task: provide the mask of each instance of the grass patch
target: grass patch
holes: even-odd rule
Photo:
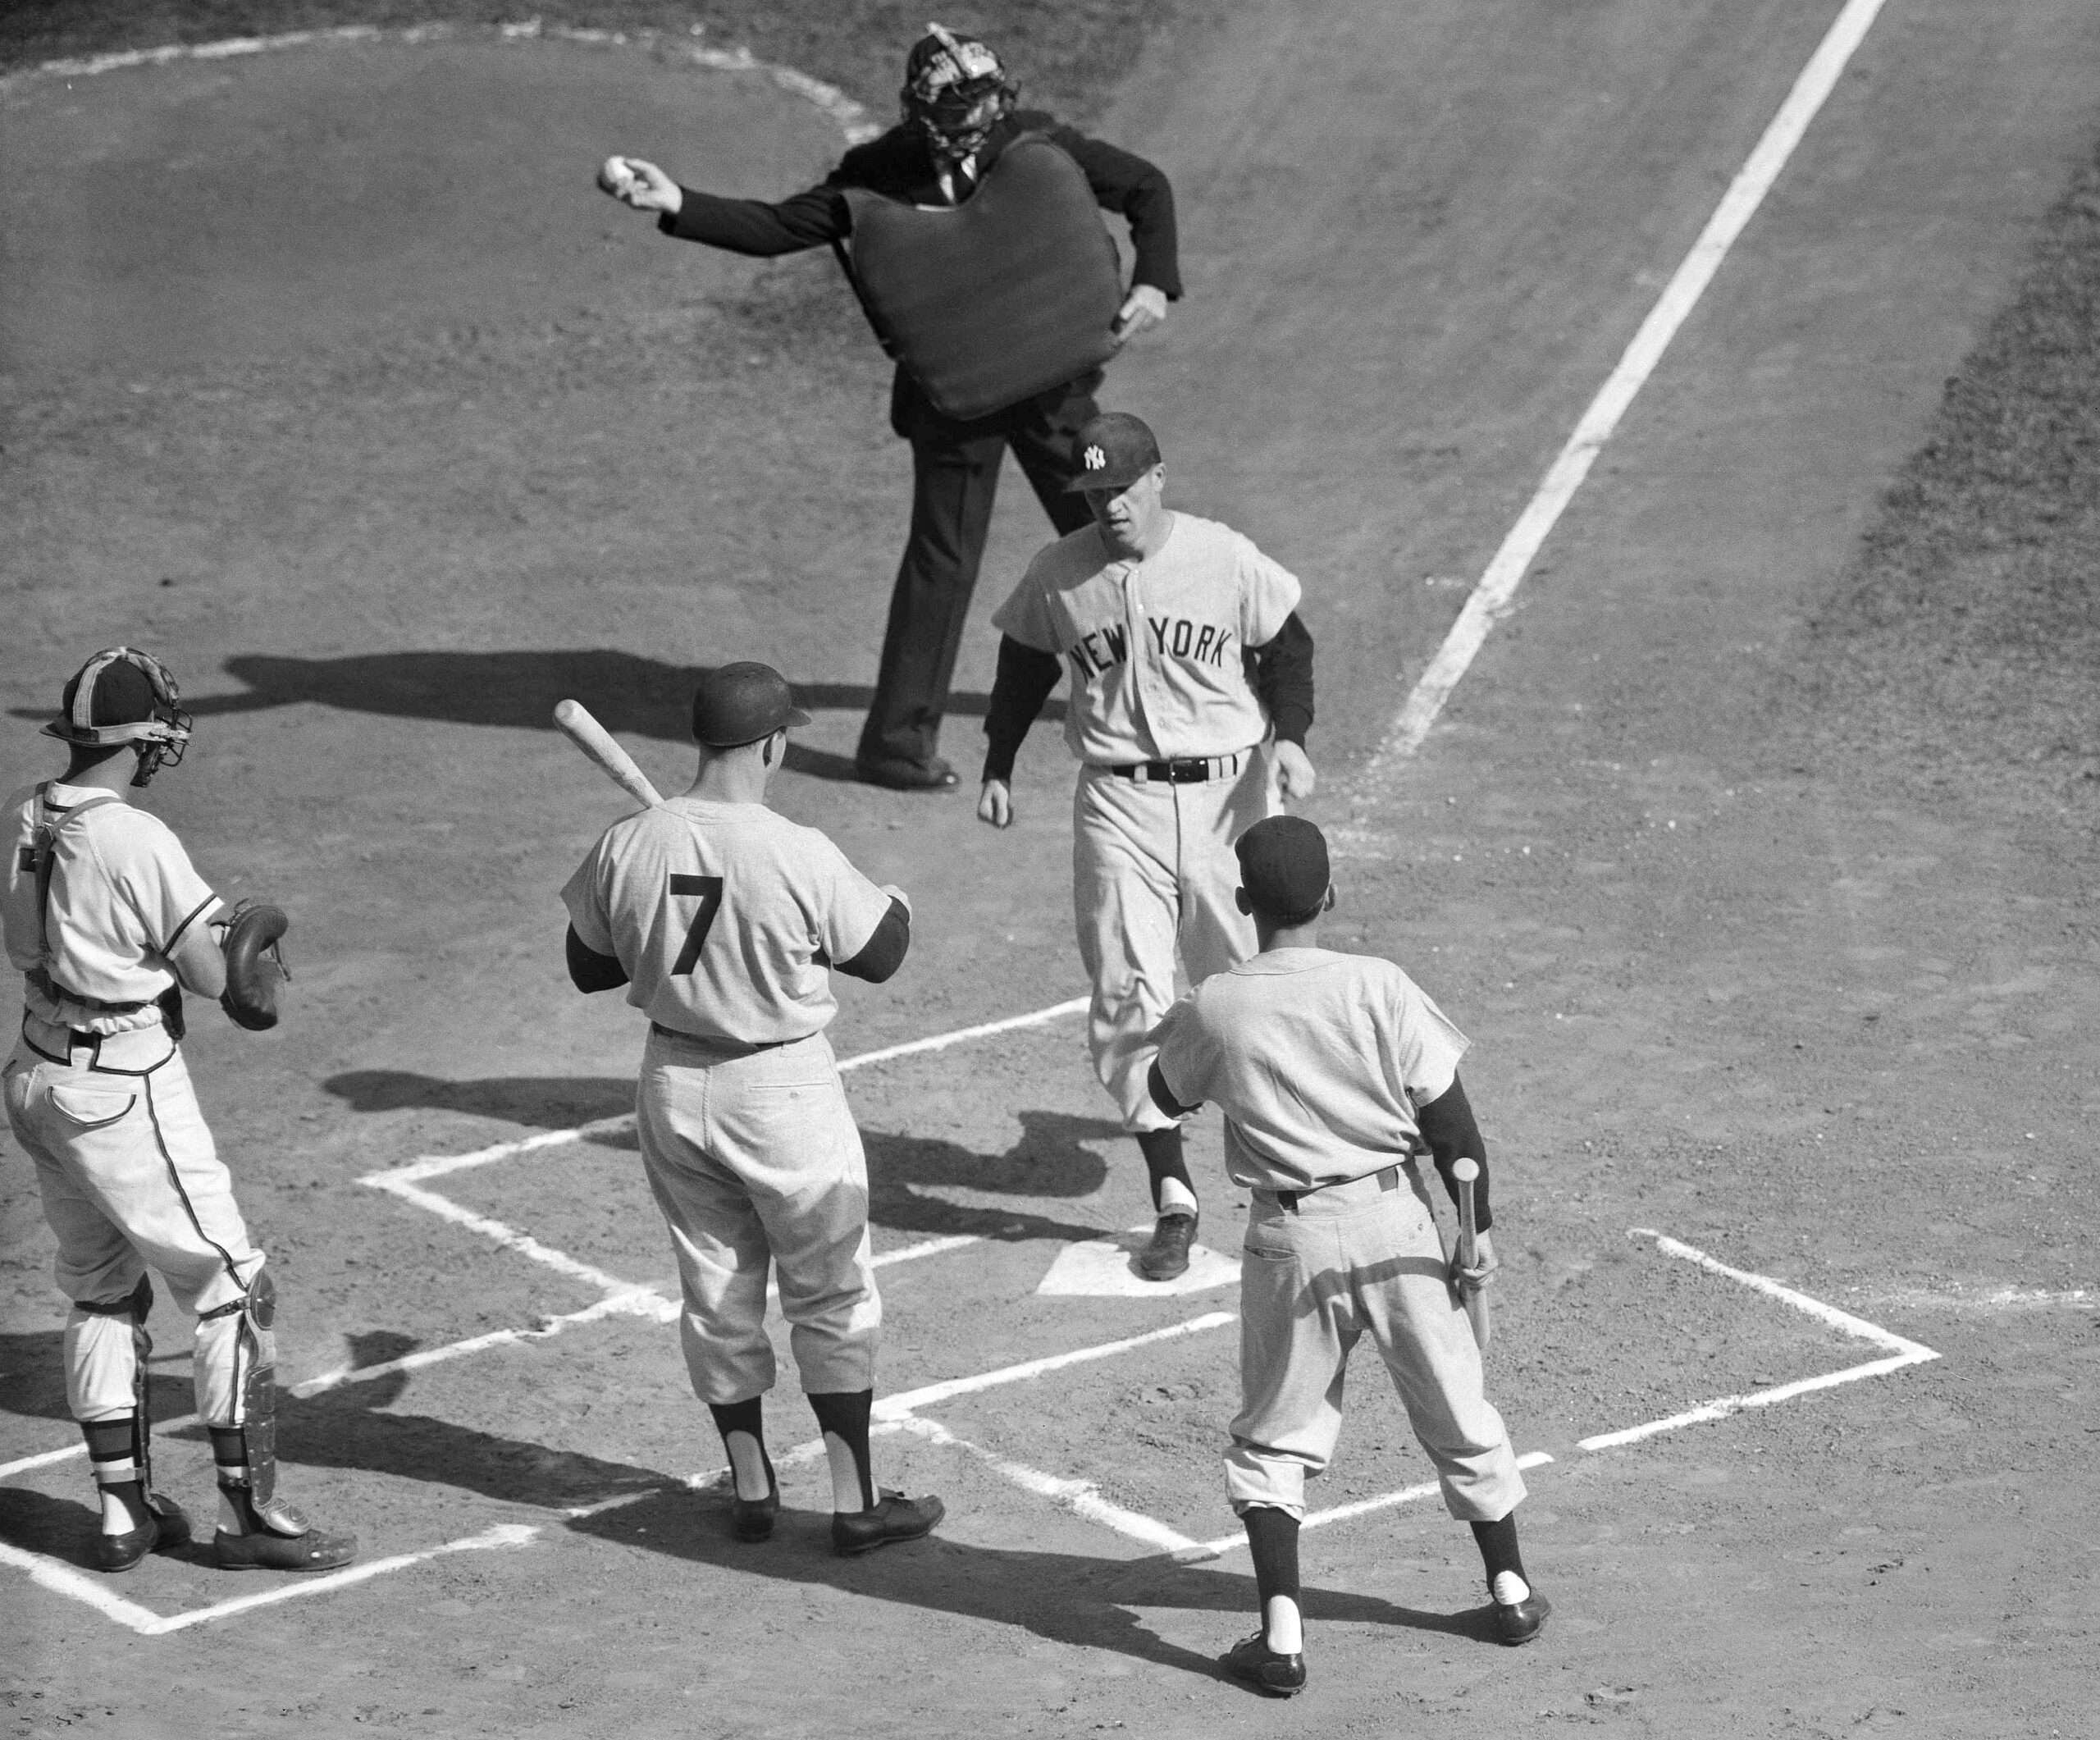
[[[2048,217],[2019,291],[1950,381],[1926,440],[1899,473],[1853,566],[1808,623],[1797,680],[1811,751],[1874,756],[1879,780],[1922,796],[1987,796],[2028,813],[2100,812],[2100,158],[2095,158]]]
[[[982,33],[1022,84],[1024,100],[1078,119],[1095,112],[1150,36],[1168,27],[1199,22],[1230,11],[1232,0],[987,0],[930,8],[919,0],[11,0],[0,9],[0,71],[20,69],[52,59],[354,25],[394,29],[439,21],[476,29],[537,17],[542,25],[686,35],[698,25],[714,46],[746,48],[760,58],[794,66],[836,84],[883,117],[892,111],[906,49],[936,11],[952,29]]]

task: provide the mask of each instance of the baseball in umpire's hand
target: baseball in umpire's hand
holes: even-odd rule
[[[1312,797],[1317,783],[1317,774],[1303,748],[1294,742],[1280,740],[1275,744],[1274,758],[1279,788],[1285,798],[1302,801]]]
[[[646,160],[636,158],[615,156],[607,158],[598,172],[597,183],[605,192],[634,209],[676,214],[682,207],[682,194],[678,184],[658,167]]]
[[[1010,826],[1013,819],[1013,806],[1009,785],[1003,780],[990,779],[984,782],[976,813],[980,820],[1002,829]]]

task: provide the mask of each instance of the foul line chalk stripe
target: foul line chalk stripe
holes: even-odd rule
[[[870,121],[867,109],[837,88],[795,69],[760,61],[744,47],[726,51],[698,46],[646,28],[631,32],[566,27],[543,28],[538,20],[497,25],[496,39],[504,42],[550,39],[592,46],[661,47],[679,52],[695,64],[719,71],[762,74],[782,89],[813,104],[839,126],[849,144],[860,144],[879,135],[883,129]],[[178,44],[44,62],[26,72],[70,79],[183,60],[226,60],[300,47],[382,41],[385,34],[375,27],[354,25],[325,30],[290,32],[267,37],[230,39],[195,45]],[[460,33],[447,24],[411,26],[395,34],[402,43],[412,45],[457,39]]]
[[[1238,1321],[1237,1313],[1221,1311],[1209,1313],[1142,1335],[1064,1354],[1041,1358],[972,1377],[945,1381],[876,1401],[873,1413],[878,1419],[895,1419],[958,1395],[1026,1380],[1076,1364],[1108,1358],[1137,1348],[1230,1325]]]
[[[1509,615],[1523,577],[1605,444],[1776,180],[1874,21],[1884,0],[1847,0],[1705,227],[1550,468],[1542,483],[1496,553],[1434,658],[1417,683],[1358,779],[1367,781],[1388,761],[1414,755],[1494,625]]]
[[[594,1138],[625,1134],[634,1127],[634,1115],[624,1112],[568,1129],[546,1132],[455,1155],[421,1157],[402,1166],[366,1175],[358,1181],[377,1188],[389,1189],[500,1162],[524,1153]],[[1086,1010],[1089,999],[1080,997],[1036,1011],[889,1047],[841,1060],[837,1067],[843,1073],[915,1054],[944,1049],[970,1040],[1040,1025]]]
[[[1380,1496],[1306,1514],[1300,1522],[1300,1530],[1315,1528],[1440,1495],[1440,1483],[1433,1480]],[[1194,1543],[1174,1555],[1185,1563],[1195,1563],[1219,1557],[1226,1552],[1249,1544],[1244,1530],[1204,1543]],[[1515,1465],[1521,1471],[1553,1463],[1554,1458],[1545,1452],[1531,1452],[1517,1459]]]
[[[493,1241],[607,1295],[630,1295],[637,1290],[630,1284],[558,1250],[492,1217],[481,1214],[434,1192],[424,1190],[414,1184],[383,1177],[372,1177],[363,1181],[454,1223],[478,1233]]]
[[[1778,1299],[1849,1335],[1916,1359],[1939,1358],[1933,1350],[1793,1289],[1771,1277],[1732,1267],[1699,1249],[1651,1228],[1629,1228],[1629,1235],[1654,1240],[1659,1252],[1684,1260]]]
[[[953,1433],[935,1422],[915,1418],[902,1423],[903,1429],[934,1445],[960,1449],[980,1460],[1011,1482],[1056,1505],[1088,1522],[1103,1526],[1165,1553],[1179,1555],[1198,1550],[1198,1543],[1153,1518],[1129,1509],[1102,1497],[1097,1482],[1058,1477],[1001,1456]]]
[[[52,1558],[0,1543],[0,1562],[22,1569],[39,1585],[83,1602],[143,1636],[163,1635],[262,1605],[331,1591],[450,1553],[526,1545],[540,1533],[536,1526],[506,1524],[422,1551],[390,1556],[321,1577],[301,1578],[205,1607],[165,1616],[112,1593],[105,1583]]]
[[[160,1615],[110,1591],[107,1577],[95,1578],[50,1557],[0,1542],[0,1563],[24,1571],[36,1585],[91,1605],[106,1616],[138,1632],[148,1633],[162,1623]]]
[[[1703,1251],[1650,1228],[1631,1228],[1629,1236],[1653,1240],[1659,1253],[1685,1261],[1771,1297],[1847,1335],[1886,1350],[1890,1357],[1751,1392],[1720,1397],[1665,1418],[1579,1440],[1578,1447],[1587,1451],[1616,1448],[1689,1426],[1719,1420],[1742,1412],[1771,1406],[1803,1395],[1888,1373],[1942,1358],[1936,1350],[1795,1290],[1773,1278],[1726,1264]]]

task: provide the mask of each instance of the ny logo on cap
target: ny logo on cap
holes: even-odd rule
[[[1083,458],[1085,468],[1089,471],[1100,471],[1107,468],[1107,456],[1103,449],[1098,445],[1090,445],[1085,449]]]

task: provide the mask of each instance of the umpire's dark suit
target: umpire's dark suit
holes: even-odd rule
[[[961,422],[938,413],[901,368],[893,381],[891,417],[894,431],[913,445],[915,488],[910,533],[892,593],[874,701],[861,738],[857,759],[863,774],[900,783],[944,783],[934,751],[959,645],[984,544],[1004,449],[1009,445],[1060,534],[1089,523],[1084,497],[1061,492],[1073,472],[1076,431],[1095,413],[1098,370],[980,419]],[[777,204],[721,198],[682,188],[682,208],[658,220],[665,234],[747,254],[769,257],[837,242],[850,231],[850,211],[838,190],[856,186],[921,205],[948,203],[922,135],[901,126],[849,151],[825,182]],[[1173,194],[1164,172],[1143,158],[1085,136],[1041,112],[1018,111],[997,126],[972,166],[979,179],[1008,141],[1022,132],[1046,134],[1081,166],[1100,204],[1130,221],[1134,251],[1134,285],[1152,285],[1173,299],[1180,295]]]

